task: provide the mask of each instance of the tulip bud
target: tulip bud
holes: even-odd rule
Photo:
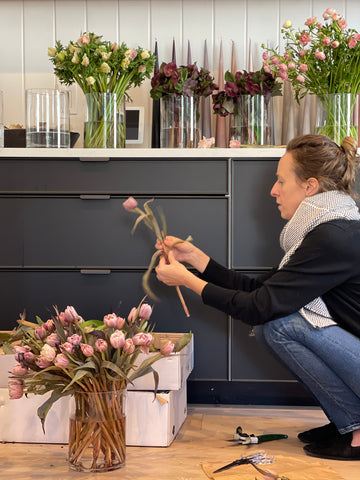
[[[168,342],[160,351],[161,354],[165,356],[169,356],[173,351],[175,346],[173,342],[169,341]]]
[[[138,204],[136,200],[132,197],[129,197],[124,203],[123,201],[123,206],[125,209],[126,210],[131,211],[137,208]]]
[[[291,20],[287,20],[283,25],[283,29],[284,28],[286,29],[291,28],[292,24]]]

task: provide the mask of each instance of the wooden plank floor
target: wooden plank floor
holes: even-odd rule
[[[329,466],[345,480],[360,480],[360,461],[333,461],[317,459],[305,455],[302,449],[303,444],[296,438],[298,432],[327,423],[326,418],[320,410],[314,407],[300,408],[229,406],[209,406],[189,405],[188,415],[173,444],[166,448],[142,447],[127,447],[126,465],[122,469],[102,474],[88,474],[70,471],[66,462],[67,445],[19,444],[0,444],[0,478],[8,480],[45,480],[50,479],[63,480],[84,479],[109,480],[113,479],[128,480],[204,480],[208,478],[201,469],[201,462],[218,462],[225,464],[241,456],[247,455],[255,450],[264,450],[270,455],[286,455],[304,460]],[[239,424],[245,432],[250,434],[275,433],[287,433],[288,439],[265,443],[260,446],[235,446],[228,442]]]

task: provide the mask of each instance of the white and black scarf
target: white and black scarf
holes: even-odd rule
[[[305,236],[318,225],[336,219],[360,220],[360,216],[358,208],[352,197],[345,193],[338,191],[327,191],[304,199],[300,204],[292,218],[287,222],[282,231],[280,237],[280,244],[285,253],[280,263],[279,270],[287,263],[292,255],[302,242]],[[315,327],[320,328],[335,324],[326,306],[320,296],[299,310],[299,313]]]

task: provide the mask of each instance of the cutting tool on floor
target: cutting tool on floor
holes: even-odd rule
[[[257,435],[244,433],[241,426],[238,426],[234,435],[232,439],[227,441],[234,442],[237,444],[243,445],[258,444],[270,441],[289,438],[286,434],[269,434]]]

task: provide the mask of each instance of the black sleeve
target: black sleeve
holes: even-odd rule
[[[357,246],[353,246],[345,231],[337,226],[329,223],[319,225],[307,235],[290,260],[282,269],[278,270],[254,290],[230,288],[209,283],[204,287],[202,294],[203,302],[233,316],[251,325],[262,324],[273,319],[283,317],[295,312],[314,299],[347,280],[352,270],[351,266],[354,261],[354,250],[359,250]],[[248,285],[241,280],[240,280],[240,285]]]

